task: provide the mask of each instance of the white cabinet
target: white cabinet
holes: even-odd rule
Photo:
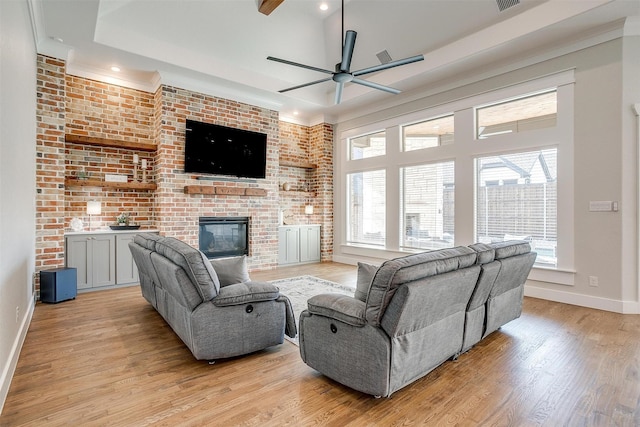
[[[306,226],[300,226],[300,263],[311,262],[320,262],[320,225],[308,225]]]
[[[133,241],[135,234],[131,233],[125,234],[116,234],[116,284],[120,285],[121,284],[135,283],[139,281],[138,271],[129,247],[129,243]]]
[[[300,263],[320,262],[320,225],[292,225],[290,226],[283,226],[279,227],[279,249],[278,262],[282,265]]]
[[[77,271],[77,284],[79,290],[101,288],[138,283],[139,279],[138,271],[129,248],[128,243],[132,241],[137,232],[111,232],[80,233],[70,233],[65,236],[65,263],[67,267],[75,267]]]
[[[67,267],[75,267],[77,270],[77,285],[78,289],[85,289],[115,285],[116,281],[115,276],[115,235],[111,234],[86,234],[66,237],[66,247],[65,251]]]
[[[279,250],[278,255],[278,264],[285,264],[300,263],[300,247],[299,243],[300,231],[299,227],[295,226],[285,226],[279,228],[279,233],[278,246]]]

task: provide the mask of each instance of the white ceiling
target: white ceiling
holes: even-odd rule
[[[413,94],[450,79],[482,72],[491,67],[525,60],[551,48],[556,49],[620,27],[626,16],[637,21],[640,11],[640,0],[520,0],[520,4],[500,12],[495,0],[345,0],[345,29],[358,31],[351,70],[356,70],[379,64],[377,53],[386,49],[394,60],[424,53],[424,61],[364,76],[368,80],[401,89],[404,93],[395,95],[353,84],[346,84],[341,105],[333,105],[335,83],[327,82],[282,94],[278,90],[324,78],[325,74],[266,60],[267,55],[330,70],[341,60],[341,17],[339,0],[324,0],[330,7],[325,13],[318,8],[322,0],[286,0],[268,16],[258,13],[256,0],[29,0],[39,53],[67,60],[67,73],[153,92],[162,83],[278,110],[282,117],[293,117],[294,110],[300,114],[293,121],[310,124],[321,121],[335,121],[369,108],[372,104],[388,106],[405,101]],[[113,64],[121,67],[119,74],[109,70]]]

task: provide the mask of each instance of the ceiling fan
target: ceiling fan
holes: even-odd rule
[[[335,104],[340,104],[341,101],[344,84],[350,82],[395,94],[401,93],[400,90],[362,79],[358,77],[368,74],[411,63],[420,61],[424,59],[423,55],[419,55],[399,60],[389,62],[355,71],[350,70],[351,63],[357,34],[355,31],[351,30],[344,32],[344,0],[342,0],[342,18],[341,39],[342,57],[341,61],[335,65],[335,71],[328,70],[298,63],[291,61],[270,56],[267,57],[267,60],[278,62],[315,71],[331,75],[332,76],[281,90],[278,93],[282,93],[297,89],[332,80],[337,83],[336,87]],[[344,40],[342,40],[342,34],[344,34]]]

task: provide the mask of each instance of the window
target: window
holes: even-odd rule
[[[385,170],[377,170],[365,172],[352,173],[347,176],[347,241],[351,243],[371,245],[385,245],[385,224],[386,206],[385,179],[386,175]]]
[[[476,109],[477,119],[477,139],[486,139],[497,135],[521,132],[534,129],[539,129],[556,126],[557,114],[557,91],[552,91],[519,98],[514,100],[505,101]]]
[[[335,207],[337,215],[334,225],[337,243],[334,253],[337,259],[391,259],[403,253],[429,250],[481,242],[500,242],[511,239],[526,239],[538,255],[531,279],[571,286],[575,283],[574,246],[575,242],[574,169],[574,110],[575,74],[572,69],[534,79],[506,84],[497,80],[479,82],[391,109],[384,120],[372,119],[383,115],[368,115],[339,125],[339,143],[343,149],[336,150],[335,182],[337,195]],[[489,84],[501,85],[493,91]]]
[[[410,248],[433,249],[453,246],[454,232],[454,161],[400,168],[402,190],[401,195],[401,247]]]
[[[367,135],[360,136],[349,140],[349,145],[350,159],[355,160],[368,158],[385,155],[386,133],[383,131]]]
[[[454,115],[446,116],[417,123],[408,125],[402,127],[402,135],[403,151],[410,151],[450,144],[454,142]]]
[[[536,263],[556,267],[557,261],[557,148],[477,158],[476,160],[476,241],[487,243],[514,239],[527,240],[538,254]]]

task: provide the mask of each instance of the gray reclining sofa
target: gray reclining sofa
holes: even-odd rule
[[[386,261],[379,268],[360,263],[358,269],[358,288],[354,297],[334,294],[317,295],[308,300],[308,308],[300,314],[299,325],[300,354],[305,363],[328,377],[351,388],[376,396],[387,396],[427,374],[448,359],[456,357],[507,322],[521,316],[524,283],[536,257],[527,242],[512,241],[489,245],[477,244],[470,247],[456,247],[411,255]]]
[[[283,342],[285,332],[293,338],[296,334],[296,326],[289,300],[279,293],[278,288],[268,283],[250,281],[244,256],[209,261],[202,252],[179,240],[148,233],[139,233],[129,245],[139,272],[142,295],[162,316],[198,360],[214,360],[248,354]]]

